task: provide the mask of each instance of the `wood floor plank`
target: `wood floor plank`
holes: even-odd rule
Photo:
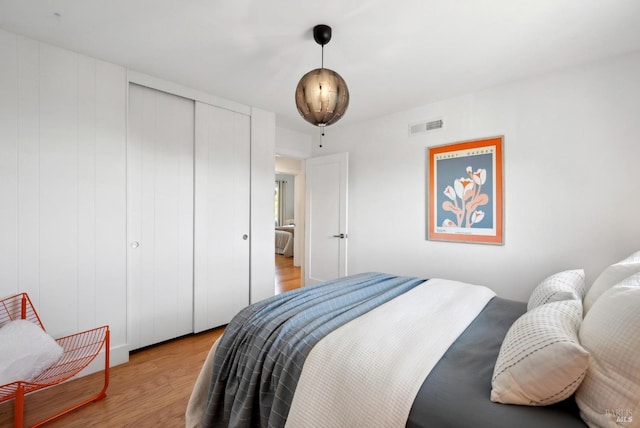
[[[301,287],[301,268],[293,266],[293,257],[285,257],[276,253],[275,258],[276,256],[275,293],[278,294]]]

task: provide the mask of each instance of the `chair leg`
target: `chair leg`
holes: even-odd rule
[[[109,385],[110,371],[110,331],[108,328],[105,334],[105,346],[104,344],[105,352],[105,361],[104,378],[104,382],[103,387],[100,393],[96,397],[93,401],[98,401],[106,397],[106,391]]]
[[[16,395],[14,401],[14,428],[23,428],[24,403],[24,386],[21,384],[19,384],[16,391]]]
[[[105,340],[104,344],[105,354],[105,359],[104,382],[102,389],[98,393],[98,394],[74,405],[31,426],[31,428],[36,428],[41,426],[90,403],[99,401],[107,396],[106,391],[109,385],[110,365],[110,332],[108,328],[105,333]]]

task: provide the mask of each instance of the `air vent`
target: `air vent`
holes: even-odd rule
[[[439,130],[443,128],[444,124],[443,119],[435,119],[433,120],[411,124],[409,126],[409,136],[413,136],[427,132]]]

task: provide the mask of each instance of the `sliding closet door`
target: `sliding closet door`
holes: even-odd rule
[[[128,279],[130,300],[129,309],[129,349],[135,349],[190,333],[193,329],[193,188],[194,102],[186,99],[144,87],[131,84],[129,89],[128,138],[127,146],[128,196]]]
[[[233,315],[249,303],[249,272],[250,178],[250,116],[196,102],[195,196],[194,331],[198,332],[228,323]]]

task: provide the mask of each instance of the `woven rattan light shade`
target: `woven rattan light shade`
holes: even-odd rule
[[[332,30],[329,26],[321,24],[315,26],[313,30],[314,39],[322,48],[322,66],[307,73],[301,78],[296,88],[295,100],[298,111],[306,121],[316,126],[323,127],[333,124],[343,117],[349,105],[349,92],[345,81],[339,74],[332,70],[324,68],[324,45],[331,41]]]
[[[295,94],[295,99],[297,108],[302,117],[307,121],[317,126],[326,126],[336,122],[341,118],[347,109],[349,104],[349,92],[345,81],[339,74],[332,70],[324,68],[318,68],[307,73],[302,77],[297,86]]]

